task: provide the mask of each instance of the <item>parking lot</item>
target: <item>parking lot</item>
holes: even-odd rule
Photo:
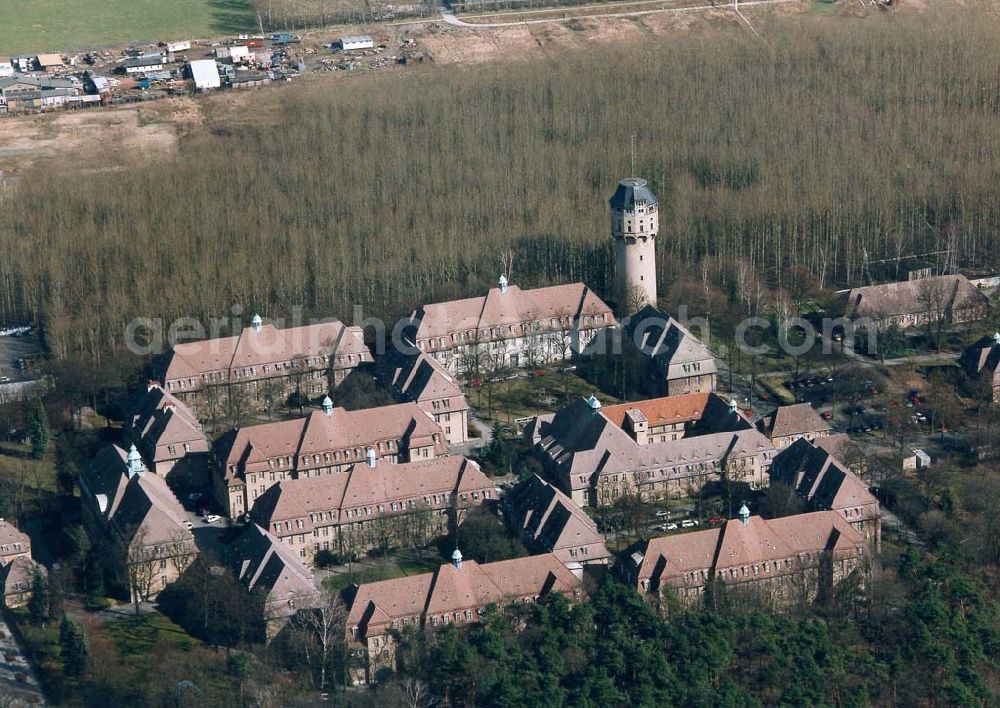
[[[44,354],[44,348],[41,340],[37,333],[28,334],[0,336],[0,383],[27,381],[35,378],[34,366]]]

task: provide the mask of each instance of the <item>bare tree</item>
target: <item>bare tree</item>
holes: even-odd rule
[[[125,563],[125,575],[128,589],[135,613],[138,616],[141,603],[154,595],[154,584],[161,566],[161,555],[155,545],[147,545],[146,541],[148,534],[146,527],[138,526],[132,534],[124,533],[119,537],[119,542],[122,546],[121,554]]]
[[[311,667],[318,668],[320,690],[326,687],[328,666],[335,652],[340,652],[342,660],[346,650],[345,635],[346,607],[336,594],[327,591],[322,603],[318,607],[300,611],[294,620],[298,625],[314,643],[311,649],[308,641],[306,645],[306,658]]]
[[[944,326],[947,320],[947,314],[949,295],[947,285],[936,279],[922,279],[918,282],[916,298],[921,310],[921,316],[924,321],[926,330],[928,347],[939,349]]]

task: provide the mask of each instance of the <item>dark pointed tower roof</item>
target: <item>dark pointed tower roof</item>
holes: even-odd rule
[[[612,209],[617,211],[626,210],[632,210],[636,204],[654,205],[658,203],[657,198],[648,185],[647,180],[637,177],[631,177],[621,180],[616,191],[609,201]]]

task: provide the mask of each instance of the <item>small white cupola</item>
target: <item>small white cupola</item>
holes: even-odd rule
[[[601,410],[602,405],[599,399],[592,395],[585,400],[588,406],[592,411],[596,412]]]
[[[127,464],[128,474],[130,478],[147,470],[135,445],[132,444],[129,451],[127,459]]]
[[[508,286],[508,281],[505,275],[501,274],[499,278],[499,289],[501,293],[506,293]]]
[[[462,554],[459,549],[456,548],[453,553],[451,557],[452,563],[457,570],[460,570],[462,566],[463,558]]]
[[[251,320],[251,325],[252,329],[256,332],[260,332],[262,328],[263,321],[259,314],[255,314]]]
[[[750,511],[748,507],[745,502],[744,502],[738,512],[739,517],[741,522],[744,526],[748,525],[750,517]]]
[[[328,395],[324,397],[321,403],[322,409],[326,416],[331,416],[333,411],[334,406],[331,399]]]

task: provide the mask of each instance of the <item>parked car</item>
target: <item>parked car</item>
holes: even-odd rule
[[[474,388],[478,388],[483,386],[484,384],[484,380],[482,379],[475,379],[470,382],[470,386]]]
[[[657,531],[667,531],[668,529],[666,524],[662,524],[655,527],[656,532]]]
[[[670,512],[666,510],[659,510],[655,513],[655,517],[660,518],[664,518],[669,517]]]
[[[541,369],[536,369],[532,371],[532,376],[537,378],[545,376],[547,372],[545,370]]]
[[[209,514],[204,517],[204,522],[210,524],[217,522],[220,518],[220,516],[216,514]]]
[[[718,516],[714,516],[709,519],[709,523],[714,525],[715,524],[721,524],[726,521],[725,517]]]
[[[9,383],[11,379],[7,376],[0,376],[0,383]]]
[[[699,525],[697,520],[688,519],[681,521],[681,528],[690,528],[695,527]]]
[[[675,531],[679,528],[677,524],[675,523],[670,523],[665,525],[665,530],[670,531]]]
[[[824,411],[820,413],[821,418],[825,420],[831,420],[832,418],[832,412],[830,411]]]

